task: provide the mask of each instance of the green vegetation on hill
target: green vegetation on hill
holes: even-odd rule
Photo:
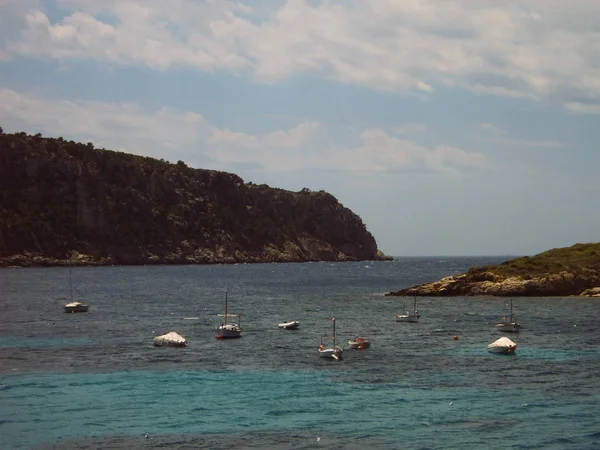
[[[433,282],[390,293],[389,295],[452,296],[566,296],[579,295],[600,297],[600,243],[590,243],[586,244],[577,244],[570,247],[553,249],[531,257],[521,257],[498,264],[472,268],[464,274],[449,276]]]
[[[295,192],[247,183],[235,174],[187,167],[182,161],[174,164],[161,160],[96,148],[92,145],[22,133],[4,134],[0,132],[0,265],[53,265],[75,258],[81,264],[213,263],[328,260],[365,260],[382,258],[375,241],[358,216],[325,191],[313,192],[307,189]]]
[[[521,277],[525,279],[533,277],[565,271],[570,272],[585,270],[595,270],[600,271],[600,243],[589,243],[583,244],[579,243],[569,247],[552,249],[531,257],[526,256],[511,260],[495,265],[491,265],[470,269],[467,274],[475,274],[489,272],[499,276],[508,277]]]

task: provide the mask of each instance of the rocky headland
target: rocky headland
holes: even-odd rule
[[[161,160],[102,149],[95,149],[93,145],[23,133],[5,134],[0,130],[0,266],[191,264],[373,260],[391,259],[378,250],[375,239],[358,216],[327,192],[305,189],[295,192],[245,182],[236,174],[191,168],[181,161],[174,164]]]
[[[577,244],[571,247],[553,249],[532,257],[527,256],[507,261],[500,264],[473,268],[463,274],[449,276],[433,282],[389,293],[393,296],[413,295],[422,296],[519,296],[523,297],[560,296],[589,296],[600,297],[600,243],[591,243],[587,244]]]

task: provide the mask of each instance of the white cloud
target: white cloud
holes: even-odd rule
[[[398,134],[407,134],[422,133],[428,130],[426,124],[414,122],[409,123],[405,123],[398,126],[393,129],[394,132]]]
[[[486,142],[509,146],[526,147],[557,148],[563,147],[565,143],[555,140],[531,139],[514,138],[509,136],[509,132],[490,123],[487,122],[479,124],[479,129],[484,132],[484,136],[478,138],[481,140]]]
[[[600,114],[600,103],[593,104],[589,104],[577,102],[570,102],[565,105],[566,109],[574,113],[583,114]]]
[[[486,123],[482,123],[479,125],[479,129],[483,131],[488,133],[499,134],[504,134],[507,132],[506,131],[490,123],[484,122]]]
[[[453,173],[486,166],[486,160],[482,155],[444,145],[428,148],[411,141],[396,138],[379,129],[366,129],[361,132],[358,146],[345,148],[336,146],[327,129],[319,122],[302,122],[287,130],[278,130],[261,134],[252,134],[216,127],[196,113],[165,108],[149,112],[134,104],[87,101],[67,101],[47,98],[31,93],[20,93],[7,89],[0,89],[0,118],[6,130],[25,130],[93,143],[98,146],[171,160],[183,160],[194,166],[236,172],[239,167],[255,167],[268,172],[281,172],[299,170],[323,170],[373,174],[398,171],[429,171],[443,173]]]
[[[600,3],[583,0],[524,0],[509,2],[493,0],[421,0],[289,0],[260,4],[218,0],[145,0],[58,0],[61,6],[72,12],[52,23],[39,2],[26,0],[27,10],[18,2],[10,2],[3,9],[27,13],[25,23],[10,31],[11,43],[5,35],[0,57],[15,54],[46,58],[88,58],[122,64],[140,64],[163,70],[178,64],[205,70],[225,69],[240,73],[250,73],[260,82],[273,83],[299,73],[311,74],[370,88],[393,91],[431,93],[439,85],[461,86],[483,94],[535,99],[561,97],[566,102],[573,98],[600,98],[600,30],[596,27],[600,13]]]

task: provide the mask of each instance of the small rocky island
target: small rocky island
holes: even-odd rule
[[[191,264],[373,260],[391,259],[378,250],[375,239],[358,216],[327,192],[305,189],[295,192],[245,182],[236,174],[188,167],[182,160],[175,163],[103,149],[96,149],[93,145],[23,133],[5,134],[0,128],[0,266]]]
[[[600,243],[590,243],[586,244],[577,244],[571,247],[553,249],[531,257],[527,256],[507,261],[500,264],[471,268],[467,273],[445,277],[437,281],[389,293],[393,296],[415,295],[420,296],[529,296],[533,297],[548,296],[589,296],[600,297]]]

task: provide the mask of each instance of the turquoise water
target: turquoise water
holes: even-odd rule
[[[600,336],[597,329],[600,301],[591,299],[514,299],[515,310],[525,330],[517,338],[516,356],[490,355],[485,347],[500,335],[490,327],[503,313],[507,299],[489,298],[419,299],[420,324],[395,323],[394,318],[403,301],[380,293],[464,270],[478,260],[422,259],[370,263],[86,268],[73,270],[77,293],[91,305],[88,314],[64,314],[61,310],[68,273],[63,269],[18,269],[1,271],[0,362],[0,448],[356,448],[387,449],[466,448],[531,449],[600,448],[599,405]],[[362,351],[345,350],[343,362],[325,361],[316,355],[320,334],[328,332],[334,315],[343,341],[359,333],[372,340],[372,348]],[[231,341],[215,340],[216,314],[222,311],[225,288],[229,291],[230,311],[242,313],[243,339]],[[153,348],[152,336],[173,329],[188,338],[188,348]],[[276,323],[292,318],[301,322],[298,331],[279,330]]]

